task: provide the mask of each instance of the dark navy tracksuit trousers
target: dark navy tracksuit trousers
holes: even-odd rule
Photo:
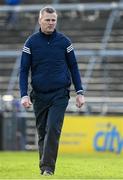
[[[38,138],[39,152],[40,162],[39,164],[41,171],[42,174],[44,170],[49,170],[53,172],[54,174],[56,160],[58,151],[59,141],[60,136],[63,123],[64,115],[66,108],[68,104],[69,96],[69,90],[68,90],[64,88],[53,92],[43,93],[35,93],[34,90],[31,94],[31,97],[33,104],[35,114],[36,118],[36,126],[38,134]]]

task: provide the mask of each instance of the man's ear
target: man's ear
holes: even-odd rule
[[[41,20],[39,17],[38,20],[39,25],[42,23],[40,22]]]

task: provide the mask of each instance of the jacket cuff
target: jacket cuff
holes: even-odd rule
[[[84,91],[83,90],[79,90],[75,93],[77,93],[77,95],[84,95]]]
[[[22,97],[21,96],[21,100],[26,97],[30,97],[27,95]]]

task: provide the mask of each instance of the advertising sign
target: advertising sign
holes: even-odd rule
[[[60,152],[66,152],[70,153],[75,152],[81,153],[79,152],[84,152],[105,151],[109,151],[113,152],[120,153],[123,151],[123,117],[100,116],[65,116],[65,118],[61,137],[60,142]]]

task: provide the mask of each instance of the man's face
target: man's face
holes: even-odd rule
[[[43,12],[42,16],[39,18],[39,24],[41,28],[42,32],[44,32],[46,34],[51,34],[54,30],[56,26],[57,20],[57,15],[54,11],[54,13],[51,13]]]

